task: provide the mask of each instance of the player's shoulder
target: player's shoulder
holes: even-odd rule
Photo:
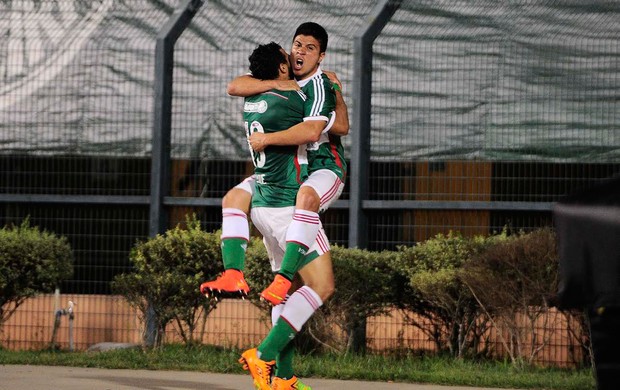
[[[319,87],[323,88],[331,86],[331,82],[326,74],[322,72],[318,72],[313,75],[313,76],[306,80],[304,86],[308,88],[314,89]]]
[[[328,94],[336,94],[333,88],[333,84],[329,78],[325,73],[321,72],[313,76],[313,81],[312,83],[315,90],[320,89],[324,91]]]
[[[328,76],[325,73],[321,72],[312,77],[317,86],[318,85],[323,87],[324,88],[330,89],[332,85],[332,83]]]
[[[329,83],[327,84],[331,84],[331,81],[326,73],[322,72],[320,74],[321,78],[323,81]]]
[[[261,94],[268,105],[273,108],[278,107],[282,108],[286,107],[290,110],[297,111],[301,111],[306,104],[307,96],[302,91],[294,90],[285,90],[287,91],[273,89],[273,90],[268,91]]]
[[[300,100],[300,99],[305,101],[307,98],[303,92],[299,90],[281,90],[273,89],[260,94],[264,97],[269,97],[273,99],[280,100]]]
[[[294,101],[300,101],[304,102],[308,99],[307,95],[301,90],[290,90],[286,91],[277,91],[289,100]]]

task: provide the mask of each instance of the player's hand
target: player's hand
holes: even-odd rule
[[[248,140],[248,142],[250,146],[254,151],[259,152],[263,151],[268,145],[266,144],[267,138],[266,134],[259,132],[255,132],[253,133],[252,133]]]
[[[283,91],[294,91],[301,90],[301,89],[295,80],[275,80],[276,88],[274,88]]]
[[[340,80],[338,78],[335,72],[329,71],[323,71],[323,73],[325,73],[331,82],[337,85],[340,89],[342,92],[342,84]]]

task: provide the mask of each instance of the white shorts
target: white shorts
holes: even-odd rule
[[[251,209],[251,218],[253,223],[263,235],[263,241],[267,250],[273,272],[277,272],[280,269],[286,246],[286,234],[289,224],[291,223],[294,211],[294,206],[277,208],[257,207]],[[310,260],[330,251],[329,243],[323,228],[321,224],[316,240],[309,249],[306,257]]]
[[[330,170],[326,169],[322,169],[312,173],[302,185],[302,186],[308,186],[314,189],[319,196],[320,200],[319,213],[321,213],[328,209],[341,195],[344,187],[344,184],[336,174]]]
[[[311,187],[316,191],[320,199],[320,204],[318,212],[321,213],[328,209],[340,196],[342,193],[344,188],[344,184],[334,172],[326,169],[314,171],[302,185]],[[235,188],[241,189],[253,195],[256,181],[254,175],[244,178],[242,182],[235,186]]]
[[[255,179],[254,175],[251,175],[243,180],[243,181],[234,187],[235,188],[243,190],[253,195],[255,186]]]

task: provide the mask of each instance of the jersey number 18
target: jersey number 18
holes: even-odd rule
[[[258,152],[254,151],[249,144],[249,148],[253,163],[255,167],[260,168],[264,167],[266,160],[266,156],[264,151]],[[249,140],[250,135],[255,132],[264,133],[264,129],[260,123],[254,120],[250,125],[247,121],[244,122],[246,134]]]

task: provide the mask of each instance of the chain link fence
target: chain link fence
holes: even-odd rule
[[[620,6],[611,2],[543,1],[404,1],[374,43],[369,182],[369,201],[413,201],[425,206],[369,209],[369,249],[380,250],[415,244],[436,234],[453,230],[469,235],[490,233],[504,229],[526,230],[551,224],[550,204],[569,192],[620,173],[619,53]],[[136,241],[148,237],[153,113],[154,54],[156,34],[179,4],[167,0],[117,1],[27,0],[0,3],[0,79],[0,224],[17,224],[28,216],[33,224],[68,237],[75,252],[75,275],[60,288],[70,294],[110,294],[109,281],[117,274],[129,270],[128,253]],[[354,39],[377,3],[360,0],[298,2],[285,0],[255,1],[207,1],[175,45],[170,196],[217,200],[251,171],[241,118],[242,100],[226,95],[226,84],[234,77],[247,72],[247,57],[257,44],[276,41],[288,50],[295,29],[302,21],[318,21],[329,33],[329,45],[322,68],[335,71],[342,81],[350,115],[357,109],[353,96]],[[325,213],[324,224],[333,243],[347,245],[349,220],[347,186],[340,206]],[[195,212],[209,231],[220,227],[220,207],[171,206],[169,226],[183,221],[187,213]],[[345,148],[351,146],[351,137],[344,138]]]

